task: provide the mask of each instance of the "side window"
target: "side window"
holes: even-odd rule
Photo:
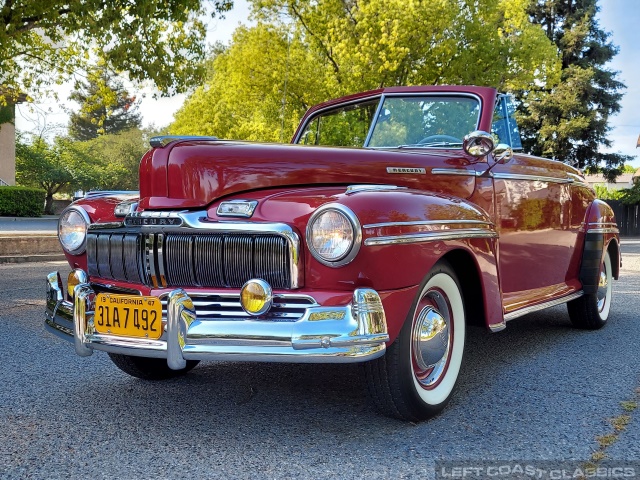
[[[515,150],[522,150],[521,138],[515,117],[516,106],[512,96],[508,95],[501,95],[494,112],[494,116],[492,126],[492,133],[498,136],[499,142],[508,144]]]
[[[367,137],[370,126],[378,104],[378,99],[360,104],[351,105],[326,112],[315,117],[308,122],[298,141],[299,144],[313,145],[340,146],[362,147]]]

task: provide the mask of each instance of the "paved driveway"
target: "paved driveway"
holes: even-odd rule
[[[205,362],[184,378],[154,384],[130,378],[115,368],[104,353],[83,359],[74,355],[72,345],[43,331],[44,275],[55,268],[66,272],[66,263],[0,265],[0,353],[2,361],[0,388],[0,478],[433,478],[435,459],[556,460],[560,459],[589,460],[594,453],[616,460],[640,460],[640,411],[632,408],[639,401],[640,343],[640,240],[628,240],[624,245],[622,280],[616,283],[610,324],[597,333],[572,329],[564,306],[516,319],[501,333],[491,334],[481,329],[469,330],[465,362],[455,398],[442,414],[428,423],[409,424],[379,416],[369,405],[358,366],[227,363]],[[629,423],[621,433],[615,433],[612,423]]]

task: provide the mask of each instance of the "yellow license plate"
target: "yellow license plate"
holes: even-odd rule
[[[116,295],[100,293],[96,296],[94,318],[94,325],[97,333],[140,338],[160,339],[163,331],[162,318],[162,306],[160,300],[155,297]]]

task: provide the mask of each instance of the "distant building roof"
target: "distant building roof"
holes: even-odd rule
[[[585,176],[587,183],[593,184],[608,183],[616,185],[623,184],[627,184],[631,185],[633,177],[640,176],[640,168],[634,173],[624,173],[620,175],[616,178],[615,182],[609,182],[604,178],[602,174],[588,175]]]

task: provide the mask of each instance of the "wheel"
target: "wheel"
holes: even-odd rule
[[[571,321],[574,326],[585,329],[598,329],[603,327],[606,323],[610,312],[612,293],[612,269],[610,256],[608,251],[606,251],[600,269],[598,288],[596,293],[584,295],[567,303],[568,312]]]
[[[462,144],[462,140],[456,137],[451,136],[449,135],[439,134],[437,135],[431,135],[424,138],[418,142],[419,146],[421,144],[438,143],[442,142],[449,143],[457,143]]]
[[[149,358],[109,353],[109,356],[115,365],[124,372],[134,377],[146,380],[164,380],[185,374],[196,366],[200,361],[188,360],[185,368],[180,370],[173,370],[168,367],[166,359],[158,358]]]
[[[410,421],[424,420],[434,416],[444,408],[450,399],[456,383],[462,362],[465,339],[465,313],[462,295],[457,277],[448,263],[441,260],[429,273],[397,338],[388,348],[384,356],[363,364],[370,396],[377,408],[387,415]]]

